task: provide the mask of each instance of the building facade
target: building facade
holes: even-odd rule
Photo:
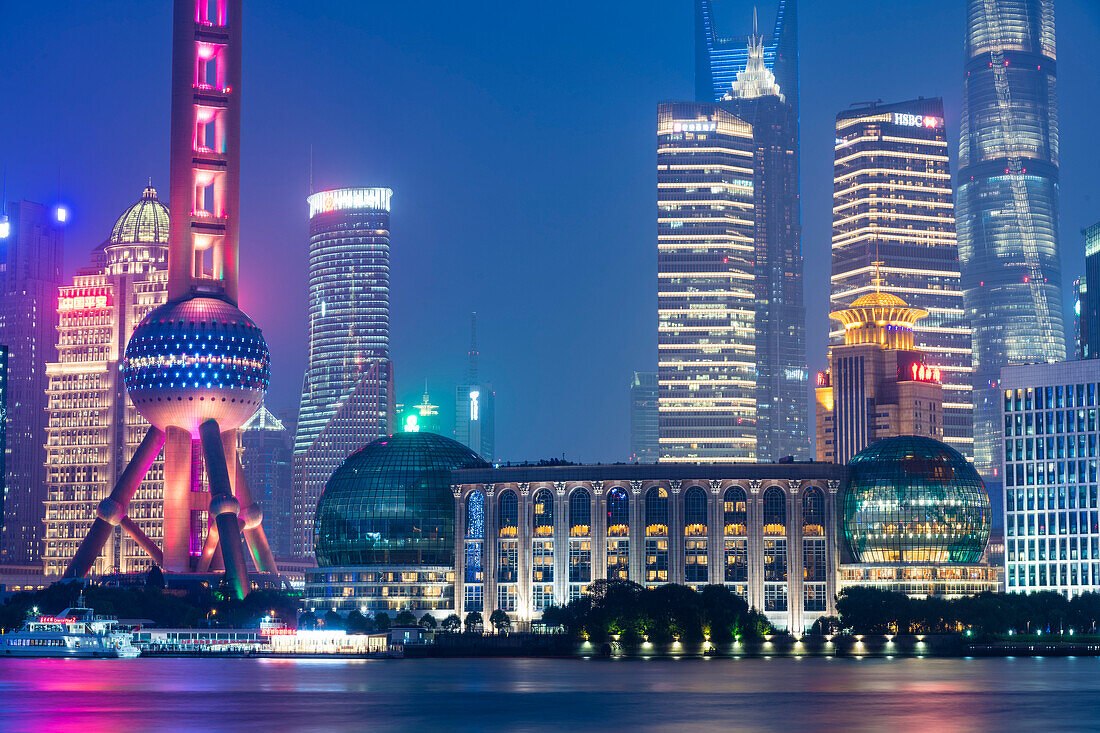
[[[658,374],[652,372],[634,372],[630,385],[630,461],[636,463],[657,463],[659,454]]]
[[[310,215],[309,280],[309,356],[304,381],[294,445],[294,511],[293,554],[306,557],[313,552],[313,516],[322,488],[335,469],[351,453],[375,437],[393,432],[394,401],[392,364],[389,359],[389,230],[391,189],[385,188],[349,188],[313,193],[308,199]]]
[[[1075,312],[1075,331],[1077,351],[1077,358],[1091,359],[1100,357],[1100,222],[1083,230],[1085,249],[1085,277],[1074,283],[1077,297]]]
[[[764,463],[790,457],[801,460],[809,459],[808,392],[801,242],[798,141],[798,118],[793,104],[786,97],[765,64],[763,39],[754,36],[749,43],[747,68],[740,72],[720,104],[753,127],[755,254],[755,345],[756,386],[755,390],[756,460]]]
[[[1058,591],[1068,596],[1100,591],[1100,521],[1098,515],[1097,445],[1100,435],[1097,414],[1100,410],[1100,361],[1092,359],[1070,362],[1003,367],[1000,375],[1002,420],[998,426],[998,439],[1003,435],[1003,456],[1005,540],[1005,585],[1008,592]]]
[[[44,568],[48,575],[62,574],[96,517],[98,504],[107,497],[149,428],[128,397],[121,370],[125,347],[138,323],[154,308],[166,302],[169,213],[151,186],[116,220],[109,238],[92,252],[92,264],[78,272],[71,285],[62,286],[58,301],[57,360],[48,364],[46,467],[45,543]],[[146,537],[159,541],[162,535],[164,476],[162,459],[158,457],[129,504],[127,516]],[[154,563],[144,549],[122,528],[116,526],[92,569],[94,574],[143,572]]]
[[[973,424],[971,332],[965,315],[945,121],[942,100],[937,98],[858,108],[838,114],[835,134],[831,306],[840,310],[860,296],[876,291],[876,271],[884,280],[881,290],[901,297],[907,303],[928,313],[914,327],[914,347],[925,354],[927,364],[940,371],[944,393],[942,439],[970,458],[973,453]],[[844,344],[844,329],[838,326],[830,334],[831,344]]]
[[[492,462],[495,456],[495,392],[491,383],[481,381],[479,377],[478,364],[479,354],[477,344],[477,313],[472,313],[471,318],[471,345],[468,354],[468,363],[463,383],[456,386],[455,397],[455,437],[458,442],[470,448],[487,461]]]
[[[665,462],[749,462],[756,458],[756,377],[755,153],[752,125],[717,104],[685,103],[659,104],[657,168],[658,220],[658,368],[660,461]]]
[[[699,588],[708,584],[725,584],[780,627],[796,630],[808,628],[817,617],[833,613],[838,565],[836,495],[846,477],[846,467],[824,464],[760,464],[736,466],[709,465],[687,466],[653,465],[522,467],[452,471],[455,519],[455,600],[460,616],[477,609],[485,617],[500,608],[521,621],[529,621],[551,605],[562,605],[580,596],[590,582],[601,578],[630,580],[647,587],[673,582]]]
[[[975,463],[984,475],[995,476],[1002,463],[998,430],[1002,408],[999,382],[1002,366],[1061,361],[1067,357],[1062,309],[1061,268],[1058,228],[1058,134],[1054,0],[968,0],[966,55],[957,194],[958,235],[967,318],[973,330],[975,429]]]
[[[0,343],[8,347],[8,368],[6,416],[7,430],[3,527],[0,537],[0,562],[7,564],[38,563],[42,555],[44,502],[47,496],[46,482],[47,388],[49,380],[46,371],[47,363],[55,358],[58,320],[57,297],[61,279],[64,209],[49,210],[45,205],[19,200],[8,205],[8,236],[2,239],[3,290],[0,299]]]
[[[895,295],[876,290],[857,299],[849,308],[831,313],[830,317],[842,325],[845,344],[829,348],[829,371],[819,375],[817,389],[817,460],[846,464],[860,451],[882,439],[902,435],[923,435],[942,440],[943,428],[943,392],[940,369],[926,365],[924,352],[915,348],[914,324],[928,312],[910,307]]]
[[[291,555],[293,503],[292,472],[293,451],[291,434],[282,423],[262,404],[260,409],[242,425],[238,433],[241,467],[254,499],[262,509],[265,529],[271,549],[276,556],[286,557]]]

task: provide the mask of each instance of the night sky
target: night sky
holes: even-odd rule
[[[417,402],[425,379],[450,429],[454,385],[464,374],[470,311],[479,311],[481,372],[497,389],[497,450],[506,461],[561,456],[580,461],[622,461],[628,454],[628,382],[633,370],[655,370],[655,119],[657,102],[693,95],[693,15],[691,1],[411,3],[316,0],[276,3],[250,1],[245,9],[241,253],[242,307],[262,325],[273,353],[272,409],[296,408],[305,361],[307,213],[311,145],[314,188],[378,185],[394,188],[392,216],[391,343],[401,401]],[[66,274],[88,263],[88,251],[105,239],[115,218],[138,197],[149,176],[167,200],[171,7],[169,0],[101,0],[93,3],[5,3],[0,33],[0,166],[7,170],[7,198],[69,203],[75,213],[66,241]],[[953,156],[957,147],[965,0],[803,2],[800,9],[803,221],[810,371],[824,367],[834,116],[852,102],[944,96]],[[1082,228],[1100,219],[1100,151],[1095,132],[1100,96],[1094,51],[1100,42],[1100,4],[1095,0],[1059,0],[1057,8],[1061,135],[1062,249],[1066,284],[1083,269]]]

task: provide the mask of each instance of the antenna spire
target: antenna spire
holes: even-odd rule
[[[477,337],[477,312],[471,312],[471,343],[468,355],[467,384],[476,384],[478,379],[478,360]]]
[[[875,268],[875,275],[872,281],[876,292],[880,292],[884,283],[884,280],[881,276],[881,271],[880,269],[884,262],[880,260],[871,263]]]
[[[758,36],[758,21],[757,8],[754,4],[753,11],[753,37],[755,40]]]

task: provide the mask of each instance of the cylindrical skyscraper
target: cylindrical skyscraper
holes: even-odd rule
[[[310,218],[309,281],[309,359],[304,379],[294,451],[294,517],[293,550],[296,555],[311,556],[313,549],[313,522],[317,501],[326,481],[345,458],[373,439],[392,432],[392,370],[389,360],[389,213],[392,191],[384,187],[338,189],[312,194],[308,199]]]
[[[957,194],[957,229],[967,316],[973,329],[975,423],[975,462],[981,474],[992,477],[999,464],[999,380],[1001,367],[1013,364],[1060,361],[1066,357],[1061,296],[1061,272],[1057,222],[1058,168],[1058,134],[1053,0],[969,0],[964,94]]]

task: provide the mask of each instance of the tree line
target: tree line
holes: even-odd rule
[[[837,617],[820,618],[812,631],[819,633],[834,633],[842,631],[853,633],[935,634],[966,633],[986,635],[1080,633],[1095,634],[1100,620],[1100,593],[1085,593],[1071,599],[1053,591],[1028,594],[983,592],[979,594],[951,599],[939,597],[911,598],[901,593],[859,586],[844,589],[837,597]]]

